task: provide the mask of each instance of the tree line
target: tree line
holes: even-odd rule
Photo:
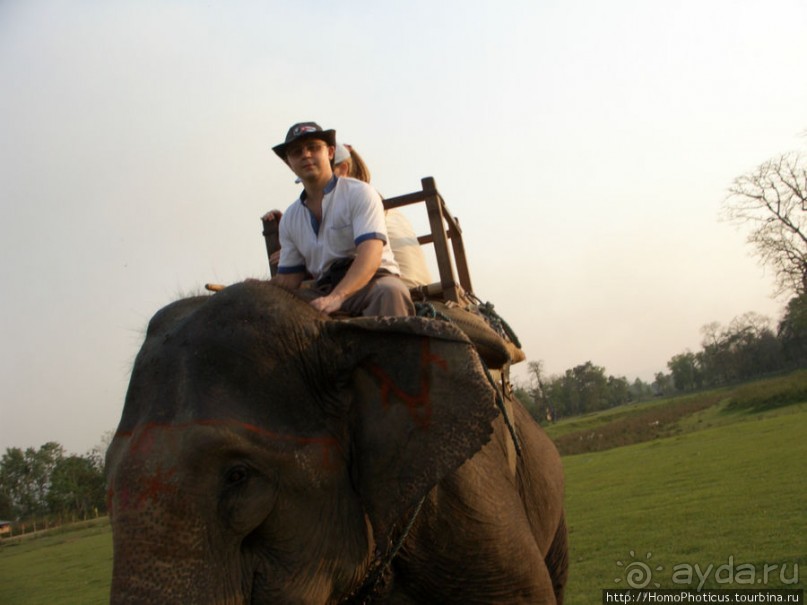
[[[770,319],[752,312],[733,319],[727,326],[714,321],[702,327],[702,348],[694,352],[687,350],[672,357],[667,363],[667,371],[658,371],[651,383],[608,375],[605,369],[589,361],[569,369],[560,375],[546,376],[542,362],[530,362],[528,383],[516,387],[516,395],[539,420],[555,421],[559,418],[580,415],[658,396],[677,394],[732,384],[779,372],[807,366],[807,296],[802,295],[791,300],[775,331],[771,326]]]
[[[106,512],[104,457],[107,443],[99,445],[83,456],[68,455],[58,442],[48,442],[38,448],[30,447],[24,450],[16,447],[7,448],[0,461],[0,519],[19,523],[21,528],[36,528],[95,517]]]

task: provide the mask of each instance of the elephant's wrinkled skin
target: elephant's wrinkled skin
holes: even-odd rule
[[[115,542],[111,603],[207,604],[282,603],[320,604],[350,602],[376,561],[398,539],[421,498],[426,497],[375,601],[393,603],[556,603],[566,577],[566,533],[562,509],[562,472],[556,448],[519,405],[513,411],[524,454],[513,471],[512,441],[494,404],[494,393],[467,338],[447,322],[415,318],[328,320],[286,292],[266,282],[244,282],[214,295],[177,301],[154,315],[134,367],[120,425],[108,454],[109,500]]]

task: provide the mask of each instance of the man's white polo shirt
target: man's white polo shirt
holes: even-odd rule
[[[279,228],[281,251],[278,272],[282,274],[310,272],[315,279],[319,278],[335,260],[355,257],[357,245],[369,239],[378,239],[384,242],[380,268],[396,275],[401,274],[389,244],[382,201],[377,192],[368,184],[352,178],[339,178],[335,176],[326,188],[322,204],[322,220],[320,224],[305,204],[305,191],[284,213]]]

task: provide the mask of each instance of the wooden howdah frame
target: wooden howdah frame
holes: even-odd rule
[[[435,297],[458,303],[463,302],[465,293],[473,292],[459,221],[449,211],[437,188],[433,177],[423,177],[421,181],[421,190],[411,193],[383,200],[384,208],[388,210],[423,202],[426,207],[431,233],[418,236],[419,245],[433,244],[440,278],[438,283],[415,288],[421,296]],[[263,233],[269,258],[279,248],[278,227],[277,221],[263,221]],[[276,273],[277,266],[270,262],[270,272],[273,277]],[[450,249],[448,243],[450,239],[451,245]]]

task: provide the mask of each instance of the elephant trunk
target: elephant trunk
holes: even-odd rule
[[[249,601],[250,588],[241,573],[241,558],[235,552],[232,557],[222,556],[221,552],[214,556],[213,547],[201,524],[191,525],[186,518],[183,524],[154,527],[159,521],[153,519],[148,528],[134,519],[122,517],[112,520],[115,534],[113,572],[110,601],[112,605],[136,603],[160,603],[166,605],[243,605]],[[170,539],[166,539],[165,533],[170,533]]]
[[[132,457],[119,463],[110,482],[108,502],[113,532],[113,573],[110,601],[113,605],[133,603],[158,603],[166,605],[240,605],[249,602],[251,574],[242,574],[244,559],[240,556],[238,544],[227,544],[208,514],[203,514],[204,505],[198,489],[179,478],[181,474],[175,465]]]

